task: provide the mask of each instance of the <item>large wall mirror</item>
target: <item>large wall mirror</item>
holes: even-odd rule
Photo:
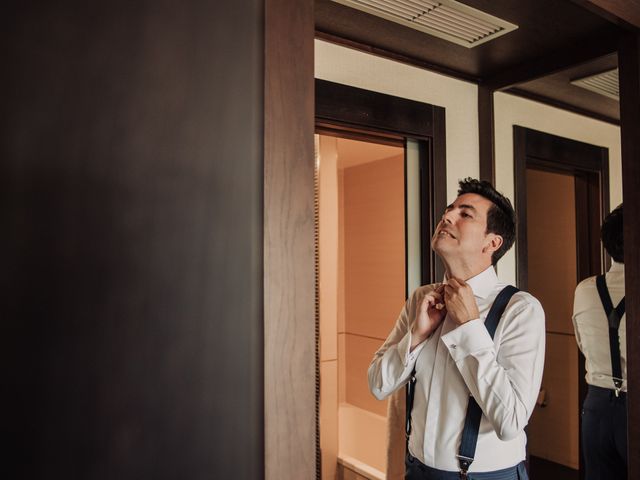
[[[445,106],[447,119],[446,174],[429,180],[446,187],[442,195],[451,201],[457,179],[469,175],[488,179],[514,200],[519,219],[517,248],[497,267],[500,277],[536,294],[547,312],[547,355],[543,386],[528,429],[529,472],[534,480],[583,478],[580,438],[580,411],[586,392],[584,361],[578,350],[572,324],[573,293],[580,280],[606,271],[611,264],[599,241],[599,226],[609,210],[622,202],[622,187],[617,55],[620,27],[577,2],[489,2],[465,0],[460,3],[518,25],[518,29],[485,43],[466,48],[372,11],[386,3],[390,11],[411,16],[409,10],[422,2],[383,2],[368,9],[353,8],[350,2],[320,0],[316,3],[316,76],[410,98],[422,98],[421,89],[429,91],[430,103]],[[404,140],[381,155],[386,158],[405,158],[404,171],[397,169],[397,198],[408,197],[411,186],[411,143]],[[378,478],[384,466],[379,459],[384,452],[378,450],[372,466],[353,457],[352,478]],[[318,139],[319,150],[347,148],[336,135],[330,140]],[[396,275],[405,281],[396,290],[408,289],[410,261]],[[398,204],[397,218],[407,221],[410,203]],[[418,70],[441,74],[442,81],[419,76]],[[473,105],[465,97],[463,84],[473,88]],[[375,414],[382,415],[385,409],[369,399]],[[369,418],[359,422],[363,431],[375,424]],[[369,356],[352,360],[352,365],[369,363]],[[322,479],[335,472],[323,463]],[[368,341],[381,343],[382,329]],[[426,15],[427,7],[414,18]],[[377,139],[391,148],[390,141]]]

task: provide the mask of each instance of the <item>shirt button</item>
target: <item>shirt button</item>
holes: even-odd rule
[[[450,347],[452,349],[456,349],[457,347],[457,345],[455,344],[451,344]]]

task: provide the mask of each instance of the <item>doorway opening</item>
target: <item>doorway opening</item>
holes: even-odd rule
[[[573,298],[576,285],[583,279],[601,272],[605,261],[599,238],[599,226],[608,208],[608,153],[607,149],[519,127],[514,127],[516,191],[516,209],[519,220],[517,249],[519,286],[531,292],[542,303],[546,318],[546,356],[541,392],[528,426],[528,448],[532,478],[567,480],[582,478],[580,470],[581,407],[586,391],[584,359],[579,353],[572,324]]]
[[[367,384],[367,367],[373,355],[385,338],[395,317],[405,301],[406,279],[405,256],[405,154],[403,146],[392,146],[325,135],[316,135],[318,178],[319,228],[320,358],[320,432],[324,478],[343,478],[346,471],[366,478],[383,479],[386,468],[386,401],[377,401],[369,392]]]
[[[317,277],[318,361],[318,399],[319,479],[352,478],[376,480],[386,478],[387,416],[387,401],[378,401],[368,391],[367,370],[374,353],[384,341],[393,326],[409,292],[443,274],[442,264],[435,259],[428,245],[438,217],[445,207],[444,109],[400,98],[317,80],[316,85],[316,169]]]

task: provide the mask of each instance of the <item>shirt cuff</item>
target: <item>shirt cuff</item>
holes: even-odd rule
[[[400,356],[402,362],[405,367],[415,362],[416,359],[422,349],[427,342],[427,339],[418,345],[411,352],[410,350],[412,338],[411,331],[409,331],[402,339],[397,345],[397,351]]]
[[[485,326],[481,318],[469,321],[445,334],[440,337],[449,351],[452,358],[456,362],[468,356],[481,351],[494,348],[494,343]]]

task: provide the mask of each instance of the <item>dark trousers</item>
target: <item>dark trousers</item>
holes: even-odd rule
[[[582,442],[585,467],[585,480],[614,480],[627,478],[627,439],[626,394],[621,392],[617,398],[613,390],[589,385],[588,392],[583,405],[582,420]]]
[[[405,480],[460,480],[460,472],[445,471],[426,466],[417,459],[408,453],[405,460],[406,471],[405,472]],[[528,480],[528,476],[526,470],[524,462],[522,462],[516,466],[491,472],[468,472],[468,480]]]

